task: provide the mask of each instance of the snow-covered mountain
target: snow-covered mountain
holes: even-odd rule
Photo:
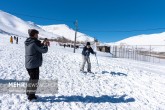
[[[54,38],[58,37],[58,35],[53,34],[49,32],[47,32],[38,26],[31,22],[27,22],[19,18],[8,13],[4,12],[0,10],[0,28],[1,32],[16,35],[27,37],[28,35],[27,31],[29,28],[33,28],[39,30],[40,34],[39,33],[39,37],[43,37]]]
[[[110,45],[114,45],[112,44],[118,45],[122,44],[129,45],[165,45],[165,32],[161,33],[154,34],[144,35],[146,34],[130,37],[125,39],[114,43],[107,43]]]
[[[39,30],[40,34],[39,33],[39,37],[46,38],[44,37],[51,38],[64,37],[70,40],[74,40],[75,35],[75,31],[74,30],[69,28],[68,26],[64,24],[60,25],[43,26],[40,26],[30,21],[25,21],[15,16],[0,10],[0,33],[7,34],[22,36],[27,37],[28,35],[27,31],[29,28],[33,28]],[[92,41],[95,39],[87,35],[78,32],[77,42],[78,41]]]
[[[58,25],[54,25],[42,26],[40,27],[42,28],[46,31],[51,32],[58,35],[62,36],[73,41],[74,41],[75,35],[75,31],[67,26],[68,25],[62,24]],[[77,41],[94,41],[94,38],[91,37],[85,34],[78,32],[77,35]]]

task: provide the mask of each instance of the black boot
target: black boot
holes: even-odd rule
[[[36,100],[37,100],[37,99],[36,95],[32,94],[30,95],[28,95],[28,99],[29,101]]]
[[[91,70],[88,70],[89,73],[92,73]]]

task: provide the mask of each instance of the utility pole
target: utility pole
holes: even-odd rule
[[[78,20],[76,20],[75,25],[75,34],[74,47],[74,52],[75,54],[76,45],[76,41],[78,28]]]
[[[165,41],[165,40],[164,39],[164,41]],[[165,45],[164,44],[164,46],[165,46]],[[165,51],[165,50],[164,49],[164,51]]]

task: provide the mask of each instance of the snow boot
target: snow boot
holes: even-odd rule
[[[33,101],[37,100],[37,97],[34,95],[29,95],[28,98],[29,101]]]

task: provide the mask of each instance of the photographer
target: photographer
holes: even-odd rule
[[[47,53],[48,51],[48,43],[49,43],[48,41],[44,41],[42,44],[41,41],[38,40],[38,36],[39,32],[37,30],[33,29],[30,29],[28,30],[29,38],[26,39],[25,44],[25,66],[27,70],[30,77],[28,82],[27,85],[33,84],[36,85],[38,84],[39,76],[39,68],[42,64],[43,59],[42,58],[42,53]],[[28,97],[28,101],[29,99],[30,101],[34,99],[38,99],[37,98],[35,95],[37,88],[37,86],[33,87],[27,86],[26,93]]]

